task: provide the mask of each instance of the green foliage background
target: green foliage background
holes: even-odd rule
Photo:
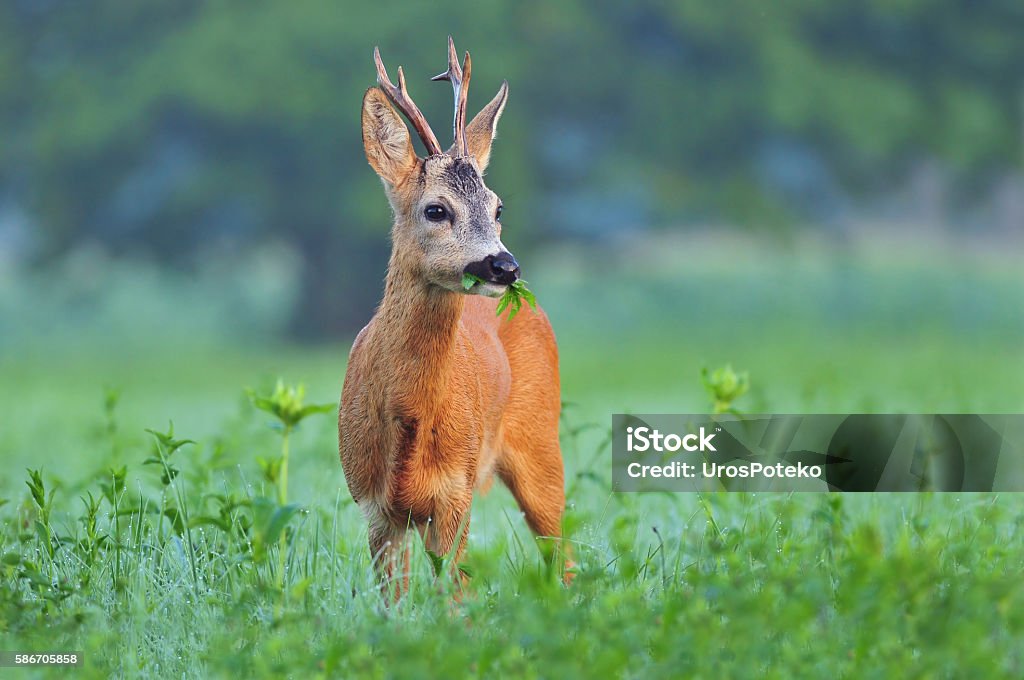
[[[386,252],[387,208],[361,154],[358,117],[361,93],[373,83],[372,47],[380,44],[387,65],[405,65],[413,92],[442,138],[447,137],[450,102],[447,90],[426,80],[443,67],[446,34],[477,55],[470,108],[482,106],[506,77],[512,92],[491,174],[493,184],[507,200],[510,247],[522,253],[562,234],[590,240],[640,229],[675,229],[695,221],[721,221],[777,230],[841,213],[888,192],[919,162],[939,162],[953,177],[951,205],[968,209],[990,179],[1021,168],[1024,9],[1014,0],[873,2],[605,2],[393,3],[168,1],[133,4],[100,0],[92,2],[7,3],[0,10],[0,190],[38,226],[32,257],[45,259],[84,243],[100,243],[115,252],[142,254],[180,266],[219,242],[230,252],[275,238],[296,247],[302,258],[302,293],[290,330],[319,337],[358,330],[374,302]],[[794,163],[806,187],[784,189]]]

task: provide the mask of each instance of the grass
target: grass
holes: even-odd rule
[[[730,363],[750,378],[745,395],[722,374],[706,376],[728,406],[749,412],[1020,411],[1024,406],[1020,325],[992,325],[979,307],[952,324],[942,311],[917,318],[886,297],[893,319],[913,317],[912,325],[829,317],[829,308],[785,317],[760,309],[772,290],[744,309],[727,283],[701,294],[717,300],[713,317],[688,304],[686,277],[660,307],[648,301],[644,287],[587,291],[597,307],[634,309],[636,319],[596,328],[573,292],[560,298],[540,277],[538,288],[559,332],[565,412],[562,431],[568,490],[567,528],[580,572],[569,590],[548,570],[509,494],[499,487],[475,501],[466,564],[473,576],[466,597],[456,606],[429,553],[416,545],[410,594],[396,607],[387,608],[375,587],[363,521],[344,488],[332,416],[314,413],[275,432],[270,426],[301,411],[297,393],[275,388],[276,375],[307,383],[306,403],[336,402],[347,344],[316,349],[159,345],[135,355],[68,346],[63,352],[5,354],[0,363],[5,388],[0,395],[0,457],[7,469],[0,490],[0,649],[80,650],[87,660],[79,670],[36,670],[37,675],[88,677],[419,677],[571,677],[583,675],[638,677],[1020,677],[1024,663],[1024,499],[1014,494],[872,494],[833,496],[802,494],[611,494],[609,456],[602,446],[612,411],[694,412],[713,408],[700,371]],[[830,295],[869,296],[871,289],[818,285],[811,307]],[[783,281],[784,300],[803,300],[803,287]],[[1008,302],[1021,288],[992,284]]]
[[[508,493],[499,488],[475,503],[467,565],[473,576],[470,595],[454,610],[425,550],[416,546],[411,594],[389,610],[375,590],[362,520],[343,487],[332,418],[311,416],[293,434],[288,498],[257,460],[277,456],[281,440],[268,425],[275,421],[229,390],[213,419],[210,396],[187,402],[198,384],[223,384],[226,372],[281,362],[285,352],[226,365],[170,366],[161,396],[144,392],[153,375],[137,377],[112,407],[96,389],[89,408],[74,403],[77,392],[51,398],[94,416],[71,431],[78,441],[59,452],[42,448],[27,463],[44,465],[39,492],[28,493],[15,471],[5,480],[0,591],[0,649],[79,649],[88,660],[75,676],[339,676],[404,677],[421,674],[486,677],[498,672],[534,677],[578,676],[598,664],[609,675],[791,676],[888,677],[1016,676],[1020,673],[1024,592],[1018,585],[1024,560],[1024,503],[1014,496],[611,495],[594,408],[586,402],[567,407],[563,435],[569,478],[569,527],[581,571],[573,587],[565,591],[547,570]],[[763,385],[760,399],[844,408],[877,389],[898,394],[899,377],[868,367],[867,375],[832,374],[832,391],[806,392],[820,359],[809,356],[807,374],[794,374],[779,397]],[[181,415],[173,432],[143,433],[133,397],[155,410],[149,400],[167,399],[160,414]],[[338,376],[336,351],[315,360],[307,353],[292,355],[290,374]],[[688,382],[666,381],[681,403],[709,403],[697,372]],[[590,359],[566,367],[566,396],[574,394]],[[918,395],[922,406],[941,406],[946,393],[941,384]],[[665,365],[671,357],[647,352],[619,359]],[[309,390],[314,401],[326,400],[334,376]],[[758,374],[772,371],[760,364],[751,369],[754,395],[758,392]],[[965,399],[984,401],[981,378]],[[1012,400],[1016,388],[1008,384],[1000,398]],[[43,424],[19,423],[39,436]],[[907,376],[927,370],[920,366],[904,366]],[[180,471],[164,484],[168,466]],[[123,464],[123,482],[111,476]],[[159,464],[142,464],[156,452]],[[177,445],[187,435],[199,443]]]

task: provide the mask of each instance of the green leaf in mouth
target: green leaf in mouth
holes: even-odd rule
[[[508,286],[499,301],[496,310],[496,315],[500,316],[505,310],[509,309],[507,320],[511,321],[522,307],[524,299],[532,308],[537,309],[537,303],[535,295],[528,289],[526,280],[518,280]],[[464,273],[461,283],[464,289],[468,291],[479,283],[486,283],[482,278],[470,273]]]
[[[524,299],[532,308],[537,309],[537,303],[535,295],[528,289],[526,280],[518,280],[509,285],[497,305],[496,314],[500,316],[505,309],[509,309],[508,321],[512,320],[522,307]]]
[[[483,279],[473,274],[467,272],[463,274],[462,281],[462,285],[465,290],[469,290],[478,283],[483,283]]]

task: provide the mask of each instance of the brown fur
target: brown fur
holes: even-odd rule
[[[363,136],[368,160],[384,181],[396,220],[392,232],[393,246],[382,303],[371,321],[359,334],[351,350],[339,411],[339,448],[348,488],[368,518],[370,548],[381,575],[399,595],[407,586],[406,530],[415,527],[435,554],[461,556],[465,548],[473,489],[487,486],[495,472],[515,496],[531,529],[538,535],[559,538],[564,504],[563,471],[558,434],[560,403],[557,344],[546,314],[526,307],[511,321],[496,316],[496,299],[463,293],[460,276],[467,263],[494,253],[499,244],[500,224],[493,217],[498,198],[482,184],[482,175],[490,155],[491,141],[508,92],[504,84],[496,97],[466,128],[472,158],[454,158],[446,154],[419,160],[414,153],[406,127],[378,89],[371,87],[363,101]],[[451,226],[440,228],[424,221],[422,206],[441,200],[454,215]],[[394,569],[401,564],[403,575],[395,579]]]

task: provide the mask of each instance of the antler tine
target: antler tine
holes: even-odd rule
[[[429,155],[438,155],[443,153],[441,146],[422,113],[408,94],[403,70],[400,65],[397,71],[399,83],[397,87],[390,81],[379,53],[379,47],[374,47],[374,58],[377,74],[377,82],[387,96],[399,109],[406,117],[416,130],[424,144]]]
[[[431,81],[450,80],[457,85],[461,83],[462,77],[462,69],[457,58],[457,53],[454,44],[453,39],[450,35],[448,38],[448,68],[445,72],[433,77]]]
[[[455,101],[454,126],[455,148],[457,156],[469,156],[469,151],[466,136],[466,107],[469,83],[471,75],[471,61],[469,51],[465,53],[464,60],[461,68],[458,62],[457,54],[452,37],[448,37],[448,70],[432,78],[433,81],[447,80],[452,83]]]

